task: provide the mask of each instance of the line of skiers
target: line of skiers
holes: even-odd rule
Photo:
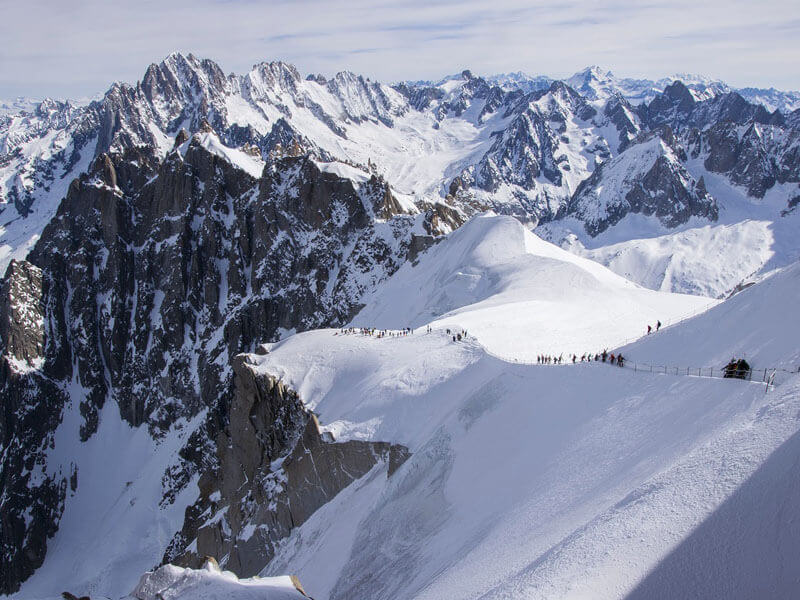
[[[452,336],[452,341],[455,342],[463,340],[461,339],[466,339],[467,335],[467,330],[462,330],[459,332],[452,331],[449,328],[445,330],[447,334]],[[428,331],[429,333],[433,330],[428,326]]]
[[[537,358],[537,364],[563,364],[563,353],[557,357],[548,355],[539,355]]]
[[[375,328],[351,327],[340,329],[339,333],[343,335],[352,334],[358,334],[380,338],[389,337],[404,337],[410,334],[413,334],[413,328],[404,328],[400,330],[377,329]]]
[[[616,355],[605,350],[601,353],[585,353],[579,357],[575,354],[568,356],[567,360],[571,360],[573,364],[579,362],[590,362],[595,361],[614,364],[623,368],[625,359],[621,353]],[[537,364],[563,364],[564,360],[563,354],[558,356],[542,355],[537,355]]]
[[[661,323],[658,319],[655,328],[655,332],[659,331],[662,324]],[[647,327],[647,332],[648,336],[653,330],[652,326],[648,324]]]

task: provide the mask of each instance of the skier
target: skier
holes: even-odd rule
[[[660,319],[659,321],[658,319],[656,326],[656,331],[658,331],[660,329],[661,325]]]
[[[647,334],[649,335],[651,333],[652,329],[651,325],[648,324],[647,327]]]
[[[624,365],[624,359],[622,354],[619,354],[617,358],[617,363],[619,367],[623,367]]]

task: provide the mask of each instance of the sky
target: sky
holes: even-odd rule
[[[800,91],[800,4],[795,0],[613,0],[609,1],[431,0],[135,0],[3,0],[0,11],[0,98],[29,97],[81,98],[94,96],[106,90],[113,81],[138,82],[147,67],[175,50],[214,60],[227,72],[243,73],[262,60],[286,60],[303,72],[330,75],[346,69],[383,81],[434,79],[466,69],[482,75],[513,71],[564,77],[595,63],[621,76],[657,78],[676,73],[697,73],[724,80],[735,87],[756,86]]]

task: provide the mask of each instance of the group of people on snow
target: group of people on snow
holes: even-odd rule
[[[655,330],[656,332],[660,330],[661,324],[660,320],[657,320],[657,322],[655,326]],[[653,327],[649,324],[647,326],[647,334],[649,334],[653,331]]]
[[[590,362],[594,361],[608,363],[623,367],[625,359],[621,353],[618,354],[610,353],[606,350],[600,353],[585,353],[579,357],[575,353],[567,357],[573,364],[579,362]],[[563,364],[564,361],[563,354],[557,356],[546,355],[537,355],[537,364]]]
[[[449,328],[445,330],[447,334],[452,336],[452,341],[455,342],[463,340],[461,339],[466,339],[467,335],[467,330],[462,330],[459,332],[452,331]],[[429,334],[432,330],[429,326],[428,330]]]
[[[350,334],[357,334],[379,338],[390,337],[404,337],[410,334],[413,334],[413,329],[409,328],[404,328],[400,330],[395,330],[359,327],[350,327],[348,328],[342,328],[338,333],[343,335]]]
[[[723,369],[724,374],[723,378],[729,378],[746,379],[751,373],[751,368],[748,362],[744,358],[738,359],[733,357]]]
[[[537,356],[537,364],[563,364],[563,354],[558,356],[542,355]]]

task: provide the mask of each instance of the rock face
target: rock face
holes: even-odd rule
[[[273,556],[276,544],[349,484],[366,474],[379,462],[388,463],[388,476],[410,456],[405,447],[386,443],[352,441],[337,443],[327,434],[321,434],[316,417],[304,409],[296,393],[271,376],[258,375],[248,366],[246,354],[234,359],[235,387],[227,428],[217,438],[218,470],[202,475],[200,500],[188,509],[184,529],[173,539],[163,561],[194,567],[199,566],[205,556],[220,556],[220,564],[241,577],[258,574]]]
[[[705,130],[700,137],[700,142],[693,150],[693,154],[705,156],[704,165],[710,171],[725,174],[731,182],[745,188],[750,196],[761,199],[776,183],[800,183],[800,132],[754,122],[743,128],[732,122],[721,122]]]
[[[681,150],[670,130],[666,129],[659,135],[652,135],[629,148],[619,156],[598,167],[589,179],[581,183],[570,202],[568,214],[582,220],[589,235],[595,236],[617,223],[630,213],[656,216],[665,227],[675,227],[687,222],[691,217],[700,217],[713,221],[718,218],[718,210],[715,200],[707,193],[702,177],[696,181],[683,166],[678,154]]]
[[[21,581],[28,577],[43,560],[46,552],[46,539],[55,533],[68,487],[75,489],[75,471],[59,472],[57,467],[47,464],[47,452],[53,441],[53,433],[60,419],[60,410],[65,398],[64,389],[41,371],[45,358],[45,311],[42,271],[29,262],[13,261],[9,266],[0,291],[0,341],[2,345],[0,356],[0,479],[0,547],[3,559],[0,563],[0,591],[9,592]]]
[[[574,90],[562,82],[553,82],[547,90],[534,91],[511,102],[507,97],[502,109],[496,110],[507,122],[502,130],[494,132],[492,145],[476,164],[466,167],[455,180],[463,190],[473,189],[472,197],[499,212],[515,215],[522,220],[533,223],[550,221],[564,216],[567,203],[574,187],[591,172],[591,168],[608,158],[638,130],[634,114],[619,107],[620,99],[615,99],[607,111],[601,114]],[[614,138],[609,140],[596,132],[600,129],[617,129]],[[591,157],[591,162],[575,158],[580,153]]]
[[[288,157],[268,164],[258,179],[227,158],[218,139],[198,134],[175,149],[160,163],[136,149],[100,155],[89,172],[73,182],[54,219],[49,223],[26,263],[12,262],[4,279],[0,329],[3,341],[0,433],[3,451],[0,508],[2,513],[3,591],[13,591],[44,559],[47,537],[54,533],[68,488],[80,480],[69,465],[46,465],[43,457],[68,402],[80,404],[80,436],[85,440],[97,430],[100,410],[110,400],[129,424],[148,428],[157,440],[177,422],[205,412],[207,418],[182,451],[183,463],[164,475],[164,502],[170,502],[195,474],[216,467],[213,446],[228,417],[233,376],[230,358],[286,331],[345,323],[360,307],[360,298],[407,259],[410,249],[432,242],[433,236],[414,237],[415,222],[425,217],[403,214],[384,181],[375,176],[355,181],[327,171],[309,156]]]
[[[19,369],[24,370],[36,367],[42,359],[44,351],[44,326],[42,298],[42,271],[27,261],[11,261],[0,289],[0,342],[3,355],[16,361]]]

